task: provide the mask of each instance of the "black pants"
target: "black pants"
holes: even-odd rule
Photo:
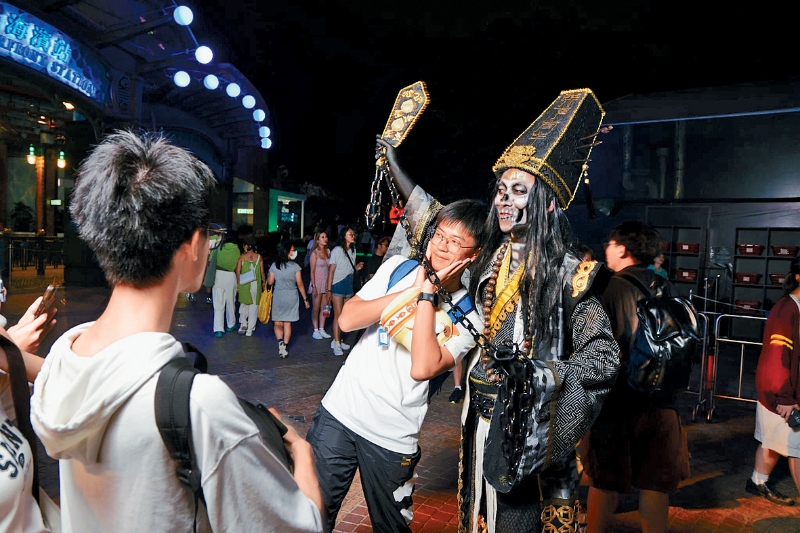
[[[411,456],[389,451],[368,441],[347,428],[320,405],[306,439],[313,447],[317,471],[326,510],[327,531],[333,530],[340,507],[350,487],[357,467],[360,472],[362,486],[374,532],[411,532],[408,524],[413,516],[412,503],[413,484],[404,487],[412,478],[416,466],[421,456],[421,449]]]

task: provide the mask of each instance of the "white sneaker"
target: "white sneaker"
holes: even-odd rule
[[[280,340],[278,348],[280,358],[287,358],[289,354],[285,344],[282,340],[281,342]]]
[[[253,335],[253,331],[251,330],[247,330],[245,334],[245,336],[250,337]]]
[[[316,328],[312,334],[312,338],[316,340],[322,340],[324,337],[321,335],[320,330],[317,329]]]
[[[326,332],[323,328],[320,328],[318,331],[322,338],[328,339],[331,338],[331,335]]]
[[[333,354],[336,356],[342,356],[344,352],[343,352],[341,343],[337,343],[338,342],[332,342],[331,346],[333,350]]]
[[[238,330],[238,334],[245,334],[247,331],[247,325],[243,324],[241,324]]]
[[[352,347],[351,346],[343,342],[340,342],[342,350],[348,350]]]

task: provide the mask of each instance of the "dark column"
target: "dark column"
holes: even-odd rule
[[[44,223],[40,227],[45,229],[46,236],[55,236],[55,220],[56,208],[50,205],[50,200],[55,199],[57,194],[58,167],[57,166],[60,149],[57,147],[45,149],[45,165],[43,199],[42,198],[44,213]]]
[[[7,212],[7,174],[8,170],[7,151],[7,146],[0,142],[0,223],[2,223],[2,228],[8,227]]]
[[[85,286],[90,287],[103,286],[107,283],[93,253],[79,236],[77,230],[77,226],[68,220],[64,228],[64,251],[65,255],[64,278],[66,286]],[[65,150],[67,159],[70,163],[66,175],[72,180],[75,176],[75,170],[87,155],[92,145],[97,142],[92,125],[87,121],[75,121],[66,124],[66,143]],[[67,190],[64,212],[68,213],[71,190]]]
[[[38,232],[44,226],[44,195],[45,165],[46,155],[43,157],[36,157],[35,170],[36,181],[35,194],[35,219],[36,221],[34,231]]]

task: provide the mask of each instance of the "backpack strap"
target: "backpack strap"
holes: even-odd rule
[[[157,381],[155,399],[155,415],[157,427],[170,456],[177,464],[176,473],[180,483],[189,489],[197,500],[204,500],[201,482],[201,474],[197,465],[191,439],[190,394],[194,377],[200,372],[194,368],[190,360],[184,357],[177,357],[162,367]]]
[[[21,352],[14,342],[0,334],[0,346],[5,351],[8,364],[8,371],[17,426],[30,445],[33,455],[37,456],[37,439],[30,422],[30,389],[28,384],[25,364]],[[32,466],[32,493],[36,501],[39,502],[39,483],[38,464],[36,459]]]
[[[398,265],[391,274],[387,288],[387,292],[402,279],[419,266],[419,261],[412,259],[407,259]]]
[[[447,313],[454,322],[459,321],[454,311],[454,308],[458,308],[462,315],[465,316],[474,310],[475,308],[474,304],[469,294],[467,293],[457,302],[453,306]]]
[[[640,280],[637,277],[627,273],[619,273],[617,276],[627,281],[643,293],[644,297],[657,296],[661,296],[664,289],[664,284],[657,279],[655,280],[653,289],[655,290],[655,293]]]

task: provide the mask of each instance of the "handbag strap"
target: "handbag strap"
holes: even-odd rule
[[[356,268],[355,265],[353,261],[350,257],[348,252],[346,248],[342,247],[343,252],[347,259],[353,269],[353,272],[354,276],[356,272]],[[355,254],[355,249],[354,251],[354,256]]]
[[[37,452],[36,437],[30,422],[30,392],[25,364],[20,350],[13,342],[0,334],[0,346],[5,351],[8,362],[8,371],[17,425],[20,431],[28,442],[35,457]],[[36,460],[32,468],[33,477],[32,486],[32,493],[36,501],[39,502],[39,477]]]

